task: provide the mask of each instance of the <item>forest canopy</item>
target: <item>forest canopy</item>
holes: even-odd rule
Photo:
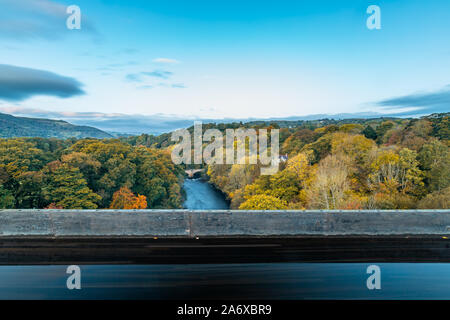
[[[116,208],[179,208],[182,204],[181,186],[182,182],[182,170],[172,164],[169,152],[140,146],[134,146],[114,139],[96,140],[98,139],[64,140],[37,138],[17,138],[13,139],[0,139],[0,208],[52,208],[75,209]]]
[[[290,209],[379,209],[450,208],[450,132],[449,113],[432,115],[418,119],[374,119],[324,120],[300,122],[295,125],[289,122],[255,123],[254,128],[269,126],[280,128],[280,151],[285,157],[280,162],[280,171],[270,176],[259,175],[259,171],[248,165],[208,165],[209,179],[216,187],[224,192],[231,202],[231,209],[261,210]]]
[[[450,208],[450,123],[448,113],[432,115],[416,119],[402,119],[394,118],[263,122],[204,124],[203,131],[214,127],[222,132],[229,128],[276,128],[280,130],[280,157],[279,171],[272,175],[261,175],[258,165],[228,164],[203,165],[206,169],[205,178],[227,197],[233,209],[258,210],[307,209],[403,209]],[[173,143],[170,139],[170,133],[157,136],[144,134],[116,139],[94,139],[18,138],[0,139],[0,208],[48,208],[81,209],[109,208],[113,209],[182,208],[184,199],[182,187],[185,165],[173,165],[170,154]]]

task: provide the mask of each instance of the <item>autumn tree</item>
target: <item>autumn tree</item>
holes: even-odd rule
[[[135,196],[132,192],[128,187],[124,186],[114,193],[109,209],[147,209],[147,204],[146,197],[142,195]]]
[[[446,189],[436,191],[427,195],[427,196],[420,200],[417,206],[417,208],[422,209],[449,209],[450,207],[450,187],[444,188]]]
[[[339,132],[341,132],[349,134],[360,134],[364,129],[364,128],[361,124],[353,123],[347,123],[349,124],[344,124],[339,127]]]
[[[425,119],[412,119],[407,125],[401,134],[398,140],[397,145],[408,148],[415,151],[419,151],[422,147],[431,137],[432,130],[432,126],[431,122]]]
[[[419,193],[423,184],[423,173],[419,168],[419,163],[417,160],[417,154],[415,151],[404,148],[397,152],[393,149],[385,149],[380,151],[375,158],[370,167],[371,171],[369,178],[372,183],[374,188],[385,188],[390,192],[397,191],[407,193]]]
[[[339,209],[342,204],[344,203],[346,195],[350,191],[350,186],[348,178],[349,174],[348,160],[345,156],[339,155],[330,155],[319,163],[315,177],[308,191],[308,206],[313,209]]]
[[[278,198],[268,195],[260,194],[251,197],[240,205],[239,209],[244,210],[283,210],[288,208],[287,202]]]
[[[26,171],[36,171],[42,168],[50,159],[43,151],[39,149],[31,142],[24,138],[18,138],[16,139],[0,139],[0,164],[4,165],[7,172],[13,177],[17,176]]]
[[[312,130],[303,128],[296,131],[291,135],[286,138],[282,144],[281,151],[290,155],[294,155],[298,153],[306,144],[314,142],[316,135]]]
[[[359,192],[363,192],[367,191],[367,176],[369,173],[369,168],[370,157],[377,147],[374,141],[359,134],[347,134],[340,132],[333,134],[331,144],[331,154],[343,156],[348,161],[349,173],[349,178],[351,183],[351,187]]]

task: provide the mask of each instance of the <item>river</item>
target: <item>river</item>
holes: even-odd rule
[[[192,210],[214,210],[229,209],[229,204],[221,193],[208,183],[201,179],[185,179],[184,185],[183,187],[186,193],[186,200],[184,203],[184,208]]]

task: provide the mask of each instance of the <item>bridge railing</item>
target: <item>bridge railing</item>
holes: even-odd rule
[[[397,210],[339,211],[202,211],[177,210],[0,210],[0,236],[48,236],[55,237],[78,236],[142,236],[165,237],[215,237],[238,236],[290,236],[313,235],[394,235],[405,234],[434,235],[438,234],[450,235],[450,210]]]

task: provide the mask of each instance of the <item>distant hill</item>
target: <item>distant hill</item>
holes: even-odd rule
[[[53,120],[37,118],[16,117],[6,114],[0,113],[0,138],[23,137],[39,137],[48,138],[52,137],[57,138],[84,138],[88,137],[97,138],[112,138],[112,135],[96,128],[87,126],[77,126],[61,120]]]

